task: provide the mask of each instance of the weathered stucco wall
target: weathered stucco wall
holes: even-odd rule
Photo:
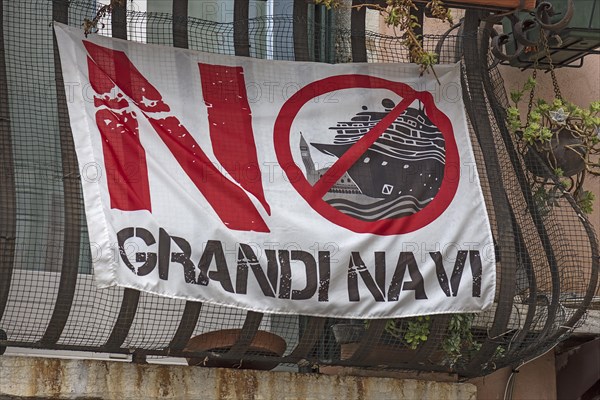
[[[271,372],[179,366],[149,365],[115,362],[3,356],[0,360],[0,396],[45,397],[55,399],[69,399],[84,398],[124,400],[128,399],[261,400],[373,400],[409,399],[476,400],[476,387],[467,383],[449,383],[383,378]]]
[[[513,379],[512,399],[519,400],[557,400],[556,382],[555,361],[554,351],[550,351],[540,357],[529,362],[521,367],[518,372],[514,374]],[[510,388],[506,389],[512,370],[509,366],[486,376],[469,380],[469,382],[477,386],[478,399],[483,400],[502,400],[506,398],[504,394],[510,394]]]

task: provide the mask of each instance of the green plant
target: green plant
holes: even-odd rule
[[[452,367],[456,364],[463,355],[463,352],[468,351],[472,352],[477,351],[481,348],[481,344],[474,340],[471,328],[474,320],[475,314],[453,314],[450,319],[446,333],[446,336],[442,343],[442,347],[446,356],[445,357],[445,363]]]
[[[428,340],[430,334],[431,318],[430,316],[415,316],[417,317],[412,317],[397,319],[391,319],[386,322],[385,331],[391,336],[401,341],[405,345],[414,351],[420,345]]]
[[[534,194],[534,199],[544,205],[549,206],[555,205],[564,191],[571,191],[583,212],[591,214],[594,197],[591,192],[583,190],[582,186],[585,175],[600,176],[600,101],[594,101],[585,109],[561,98],[557,90],[557,97],[549,102],[543,99],[534,99],[534,93],[537,83],[531,76],[521,88],[510,92],[510,98],[514,105],[507,109],[507,125],[520,141],[536,151],[559,179],[559,183],[549,190],[540,187]],[[529,92],[528,114],[523,118],[519,108],[519,103],[527,92]],[[577,184],[569,177],[578,175]]]
[[[547,149],[552,139],[556,137],[561,130],[566,129],[576,138],[580,140],[582,146],[586,150],[584,154],[580,154],[585,163],[587,172],[600,177],[600,162],[596,159],[600,152],[600,101],[593,101],[588,108],[582,108],[572,103],[556,97],[550,102],[540,99],[532,101],[533,105],[529,110],[524,122],[518,107],[519,103],[525,92],[534,90],[537,83],[533,78],[529,78],[521,90],[511,91],[511,99],[515,105],[508,108],[507,113],[508,124],[512,131],[519,134],[522,140],[540,150]],[[571,145],[571,149],[579,154],[579,145]]]
[[[471,352],[479,350],[482,345],[474,339],[471,328],[476,314],[452,314],[449,321],[445,337],[442,343],[442,348],[445,355],[444,360],[451,368],[455,365],[465,352]],[[415,350],[429,339],[431,326],[431,316],[418,316],[399,319],[392,319],[388,320],[385,327],[385,331],[390,335],[398,339],[405,345],[411,349]]]
[[[545,186],[541,186],[533,192],[533,198],[535,202],[540,215],[545,216],[549,213],[550,209],[555,206],[559,206],[559,200],[562,196],[562,190],[560,185],[553,185],[549,190]]]
[[[498,359],[503,358],[506,353],[506,349],[504,346],[500,345],[495,349],[493,356],[493,359]]]
[[[115,7],[123,7],[125,4],[125,0],[111,0],[110,3],[99,8],[96,15],[93,19],[85,18],[82,24],[81,24],[84,30],[84,34],[86,38],[90,33],[97,33],[101,29],[105,27],[105,24],[99,20],[110,15]]]
[[[430,333],[430,328],[431,322],[429,316],[419,316],[411,318],[408,322],[408,326],[404,335],[404,339],[410,348],[414,350],[423,343],[427,341]]]
[[[593,212],[593,204],[595,199],[595,195],[591,192],[586,190],[587,191],[581,191],[579,196],[576,199],[577,202],[579,206],[583,213],[590,214]]]
[[[475,340],[472,329],[476,314],[468,313],[466,314],[452,314],[448,316],[448,325],[443,340],[439,344],[441,347],[441,352],[429,355],[435,357],[440,361],[452,368],[466,355],[469,355],[481,349],[481,344]],[[416,350],[431,338],[432,317],[428,316],[416,316],[414,317],[400,318],[387,320],[384,330],[387,334],[396,340],[395,344],[400,344],[412,350]],[[498,346],[494,353],[494,358],[502,358],[505,350],[503,346]],[[368,328],[370,324],[370,320],[366,320],[364,325]],[[389,339],[383,343],[390,344]]]
[[[438,61],[438,55],[434,52],[428,52],[423,47],[422,36],[414,31],[422,27],[413,12],[418,10],[414,0],[387,0],[385,5],[375,4],[362,4],[351,7],[359,9],[363,7],[367,7],[379,11],[384,18],[386,24],[396,30],[402,31],[403,44],[409,51],[411,61],[417,63],[421,68],[421,74],[429,69],[435,76],[435,71],[433,67]],[[441,0],[429,0],[425,6],[431,16],[445,22],[453,23],[452,15],[449,9],[445,6]],[[315,4],[321,4],[328,8],[339,8],[341,0],[314,0]]]

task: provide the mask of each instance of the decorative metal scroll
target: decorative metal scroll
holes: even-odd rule
[[[523,54],[540,45],[543,36],[546,42],[553,41],[560,44],[561,40],[559,33],[568,26],[573,16],[574,5],[572,0],[568,0],[567,10],[559,21],[552,23],[551,18],[557,15],[551,2],[541,2],[534,12],[530,13],[528,18],[521,19],[522,14],[521,10],[515,10],[509,13],[493,13],[485,18],[487,26],[486,28],[490,33],[492,37],[492,52],[494,56],[503,61],[510,61],[516,59]],[[509,20],[512,28],[512,34],[499,34],[490,26],[502,22],[505,18]],[[505,53],[502,48],[513,39],[516,41],[516,48],[512,54]],[[535,40],[529,38],[527,33],[540,30]]]

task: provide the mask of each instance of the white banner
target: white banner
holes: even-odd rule
[[[468,132],[461,95],[459,65],[436,65],[439,85],[431,75],[420,77],[418,67],[410,64],[353,64],[339,65],[261,60],[203,53],[189,50],[136,43],[94,35],[85,38],[81,30],[57,24],[56,28],[72,130],[80,168],[96,281],[100,288],[116,285],[167,296],[271,313],[360,318],[376,318],[479,311],[492,305],[495,291],[494,246]]]

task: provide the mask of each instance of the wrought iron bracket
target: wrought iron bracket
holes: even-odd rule
[[[511,61],[517,58],[522,54],[529,51],[533,48],[537,47],[544,37],[548,43],[554,42],[561,43],[561,39],[559,33],[569,25],[573,16],[574,8],[573,0],[568,0],[567,9],[563,16],[558,22],[552,23],[551,18],[558,14],[554,9],[550,2],[543,2],[539,4],[535,11],[530,13],[528,18],[521,19],[522,15],[519,9],[509,13],[496,13],[492,14],[485,19],[486,29],[490,31],[492,36],[492,52],[495,57],[502,61]],[[499,34],[492,26],[503,21],[506,17],[509,20],[512,28],[512,33],[507,33]],[[516,44],[516,48],[512,54],[508,54],[501,48],[511,40],[515,40]],[[538,40],[533,40],[528,37],[527,33],[536,29],[539,28],[540,35]]]

